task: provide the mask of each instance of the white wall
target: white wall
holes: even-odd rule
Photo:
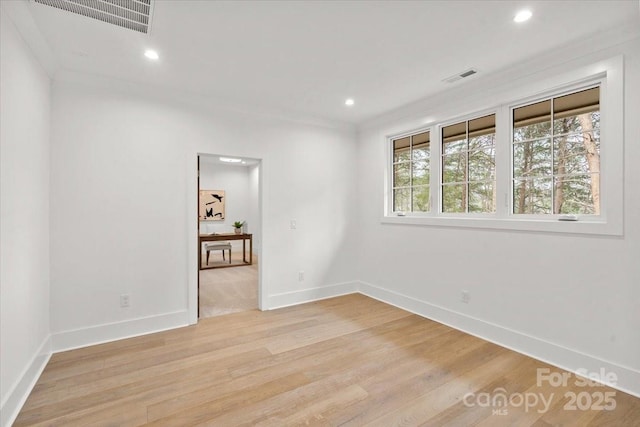
[[[0,214],[0,301],[0,374],[1,408],[0,425],[6,425],[15,416],[48,358],[50,350],[49,305],[49,136],[50,114],[50,82],[48,76],[21,38],[13,24],[5,14],[0,13],[0,157],[1,161]]]
[[[119,87],[116,83],[75,75],[55,81],[53,88],[51,179],[51,280],[52,328],[56,350],[187,323],[187,279],[197,272],[188,260],[195,248],[196,221],[188,214],[197,202],[195,178],[197,153],[224,153],[262,159],[263,226],[262,233],[262,285],[270,307],[321,296],[327,286],[353,281],[354,242],[347,233],[355,214],[355,131],[206,108],[195,100],[183,101],[143,94],[134,87]],[[130,293],[131,308],[119,308],[119,294]],[[290,218],[298,219],[298,230],[289,229]],[[298,282],[298,270],[306,271],[306,281]]]
[[[256,253],[259,246],[261,241],[261,227],[260,204],[260,199],[261,195],[260,190],[260,165],[249,166],[249,214],[247,217],[248,232],[253,233],[254,251]]]
[[[252,223],[258,219],[252,217],[254,206],[257,202],[258,194],[254,192],[254,186],[252,171],[256,166],[252,168],[248,166],[228,164],[222,164],[216,161],[217,155],[213,158],[205,155],[200,155],[200,190],[225,190],[225,219],[221,221],[200,221],[200,230],[204,233],[234,233],[233,223],[237,221],[245,221],[247,233],[252,233],[255,246],[254,253],[257,248],[257,240],[256,230]],[[233,251],[242,250],[242,240],[232,240]]]
[[[200,221],[200,229],[203,233],[220,232],[234,232],[233,222],[238,221],[247,221],[247,232],[254,233],[253,227],[249,227],[252,203],[251,176],[249,167],[240,165],[222,164],[207,156],[200,155],[200,189],[225,190],[225,219],[221,221]],[[235,250],[242,247],[242,241],[232,241]]]
[[[640,154],[640,45],[636,30],[636,39],[607,48],[595,39],[545,55],[494,76],[472,82],[377,119],[361,129],[359,137],[359,189],[360,253],[359,274],[364,292],[408,308],[433,318],[569,369],[604,367],[617,373],[621,387],[640,395],[640,238],[640,176],[637,172]],[[455,111],[464,114],[493,106],[496,98],[512,88],[524,87],[539,79],[620,54],[625,54],[625,140],[602,141],[603,151],[610,144],[624,144],[625,156],[624,187],[624,237],[616,237],[471,229],[449,227],[382,224],[387,135],[421,127],[427,116],[436,116],[442,111]],[[461,289],[470,290],[471,303],[460,303]]]

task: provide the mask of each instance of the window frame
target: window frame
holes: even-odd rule
[[[452,217],[491,218],[495,217],[500,203],[496,200],[496,211],[492,212],[443,212],[443,193],[440,189],[447,184],[443,182],[443,173],[442,168],[444,155],[442,152],[443,141],[442,140],[442,132],[445,127],[463,122],[465,121],[468,133],[468,122],[490,115],[495,115],[495,120],[496,138],[494,142],[494,162],[496,163],[494,171],[496,178],[493,185],[497,185],[497,173],[498,137],[498,108],[491,108],[475,113],[466,115],[440,123],[436,126],[438,134],[437,146],[438,156],[438,175],[437,180],[438,184],[437,197],[438,202],[437,209],[438,216],[443,217]],[[467,156],[467,163],[469,150],[466,150]],[[466,186],[471,182],[467,179]],[[467,205],[468,203],[468,193],[467,195]],[[432,156],[434,155],[432,150]],[[468,168],[468,164],[465,166]]]
[[[515,195],[513,183],[515,178],[514,171],[515,166],[513,156],[514,137],[513,114],[515,109],[533,104],[543,101],[550,100],[553,106],[553,100],[560,97],[596,87],[600,87],[600,106],[602,105],[602,93],[606,78],[603,75],[577,84],[571,85],[555,91],[551,91],[547,94],[531,97],[527,100],[523,102],[516,102],[509,105],[508,115],[510,120],[509,133],[509,148],[510,170],[509,214],[515,218],[520,219],[528,219],[533,220],[540,219],[557,221],[567,214],[519,214],[514,212],[514,199]],[[602,160],[603,152],[608,151],[606,139],[602,138],[602,108],[600,108],[601,120],[600,126],[601,138],[601,142],[604,141],[605,148],[603,151],[601,146],[599,154],[601,160],[600,164],[599,177],[601,185],[603,177],[602,167],[605,162]],[[593,221],[600,222],[603,212],[601,211],[600,215],[588,214],[578,214],[582,221]],[[548,178],[551,180],[552,193],[552,211],[553,209],[553,188],[556,175],[553,170],[554,168],[552,155],[552,162],[550,166],[551,172]],[[553,131],[553,116],[551,119],[551,129],[552,133],[549,138],[553,153],[554,136]]]
[[[449,116],[444,120],[433,120],[411,131],[389,135],[385,138],[387,150],[386,157],[384,211],[381,223],[397,224],[532,231],[584,234],[623,235],[624,157],[624,99],[623,56],[618,56],[562,73],[505,91],[503,97],[490,108],[478,109],[470,113],[455,117]],[[512,152],[513,130],[512,118],[513,108],[579,91],[596,85],[600,86],[600,136],[601,140],[600,157],[600,215],[578,215],[578,221],[560,221],[561,214],[513,214],[513,159]],[[496,114],[495,164],[496,208],[495,213],[442,213],[442,163],[442,127],[481,117],[489,114]],[[400,217],[390,210],[392,205],[393,163],[392,140],[425,131],[430,131],[430,211],[426,213],[407,213]]]
[[[411,215],[429,215],[433,210],[433,193],[432,174],[431,170],[433,166],[433,143],[432,138],[433,134],[429,128],[418,128],[418,129],[396,135],[387,139],[389,152],[388,158],[389,162],[388,186],[390,195],[388,202],[388,208],[384,208],[394,215],[396,215],[402,212],[402,216]],[[427,132],[429,133],[429,202],[429,211],[425,212],[421,211],[413,211],[413,187],[427,187],[427,185],[413,185],[413,165],[416,161],[413,157],[413,137]],[[412,209],[408,212],[402,211],[394,211],[394,191],[398,188],[408,188],[410,191],[410,204]],[[409,149],[409,160],[401,162],[394,162],[394,142],[406,138],[410,138]],[[409,173],[410,181],[408,186],[394,186],[394,181],[395,165],[402,163],[409,163]]]

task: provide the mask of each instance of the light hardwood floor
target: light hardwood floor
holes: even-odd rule
[[[573,375],[566,386],[536,385],[536,368],[549,368],[553,372],[564,372],[543,363],[434,322],[360,295],[350,295],[268,312],[248,311],[204,319],[198,325],[56,354],[51,359],[16,421],[15,426],[35,425],[124,426],[146,425],[173,426],[209,425],[220,426],[370,425],[375,426],[468,426],[638,426],[640,419],[640,399],[606,387],[577,387]],[[479,405],[480,399],[463,399],[467,393],[496,395],[502,388],[508,396],[537,394],[553,400],[549,410],[540,412],[542,404],[528,410],[515,404],[494,408]],[[570,392],[591,394],[605,391],[615,393],[615,411],[563,410],[570,401],[564,394]],[[492,415],[492,409],[507,409],[507,415]]]
[[[258,305],[257,297],[258,279],[258,262],[257,257],[254,253],[252,265],[243,265],[239,267],[200,270],[200,318],[204,318],[238,312],[257,309]],[[220,251],[210,253],[210,265],[224,265]],[[242,265],[242,252],[233,252],[232,257],[233,263]],[[206,255],[202,259],[205,266]]]

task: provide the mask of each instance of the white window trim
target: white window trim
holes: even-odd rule
[[[437,198],[432,198],[433,202],[431,211],[436,216],[440,218],[478,218],[483,219],[496,218],[496,213],[454,213],[442,212],[443,203],[442,202],[442,193],[441,189],[443,185],[441,172],[442,160],[442,129],[447,126],[476,119],[486,116],[496,114],[496,129],[498,129],[498,108],[490,108],[475,113],[457,117],[453,119],[447,120],[437,124],[433,127],[437,133],[437,139],[434,143],[432,152],[432,156],[437,156],[438,163],[436,167],[437,169],[436,189],[436,193],[433,193],[433,187],[431,188],[432,194],[437,194]],[[498,147],[497,134],[496,132],[495,151],[498,156]],[[497,176],[497,157],[496,159],[496,178]],[[496,206],[501,203],[496,202]]]
[[[452,119],[429,124],[413,131],[386,136],[384,213],[381,223],[470,228],[606,235],[623,235],[624,119],[624,65],[622,56],[618,56],[535,82],[510,93],[497,107],[484,109]],[[512,186],[511,131],[504,131],[511,128],[509,113],[513,107],[548,96],[551,96],[600,81],[601,125],[601,137],[603,142],[601,154],[601,214],[597,216],[579,216],[579,221],[558,221],[559,215],[525,215],[512,213]],[[501,131],[496,133],[496,176],[497,200],[496,212],[492,214],[472,213],[441,213],[440,136],[441,127],[452,123],[496,113],[496,129]],[[431,140],[430,166],[431,176],[430,184],[431,204],[429,213],[408,213],[401,217],[392,212],[392,181],[393,177],[391,141],[400,137],[430,130]]]
[[[393,149],[389,148],[387,156],[389,158],[387,175],[389,178],[386,183],[388,190],[385,186],[385,191],[393,195],[394,188],[393,185],[394,164],[393,157]],[[398,140],[407,137],[412,138],[414,136],[426,132],[431,132],[430,131],[431,127],[419,128],[416,130],[394,135],[393,139],[388,138],[388,144],[393,145],[393,140]],[[388,200],[385,197],[385,212],[392,212],[393,202],[392,196]],[[431,179],[432,158],[430,153],[429,163],[430,173],[430,181],[429,185],[430,195],[430,202],[432,201],[431,194],[433,189]],[[411,165],[410,174],[412,174],[413,161],[413,140],[411,139],[410,150],[410,160],[407,162]],[[410,186],[403,188],[410,188],[413,195],[413,188],[419,186],[414,186],[412,182]],[[432,141],[431,143],[432,134],[430,133],[430,141],[429,146],[431,151]],[[386,204],[388,201],[389,207],[387,210]],[[430,203],[430,212],[432,211],[432,207]],[[422,214],[427,214],[426,212],[422,212]],[[400,189],[404,187],[396,187]]]

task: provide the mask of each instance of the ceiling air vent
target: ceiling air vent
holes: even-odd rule
[[[153,0],[33,0],[37,3],[50,6],[98,20],[121,27],[147,34],[149,30],[151,9]]]
[[[444,79],[443,82],[452,83],[458,80],[468,77],[477,73],[477,70],[472,68],[464,71],[448,78]]]

